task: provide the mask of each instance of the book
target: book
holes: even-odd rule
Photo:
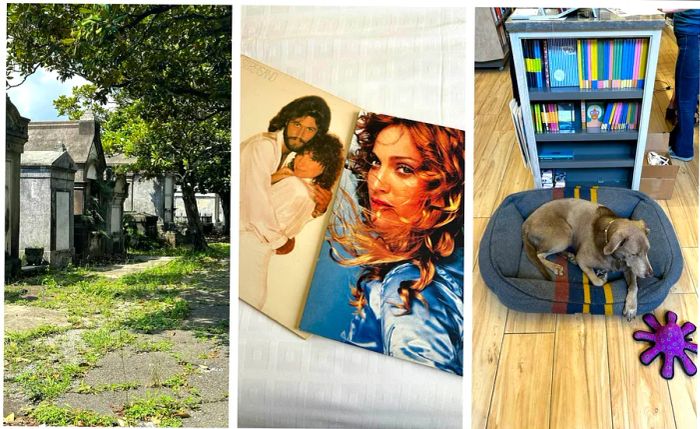
[[[579,80],[578,76],[577,57],[577,47],[575,39],[550,39],[548,45],[548,56],[553,59],[550,63],[550,82],[552,87],[562,87],[577,86]]]
[[[639,102],[615,102],[607,104],[604,115],[601,121],[601,131],[607,131],[622,130],[620,131],[636,130],[638,126],[640,107]]]
[[[601,124],[602,124],[601,119],[605,113],[605,109],[603,108],[602,104],[595,102],[586,102],[586,127],[587,131],[600,130]]]
[[[516,99],[512,99],[509,103],[509,108],[511,112],[511,117],[515,128],[521,154],[525,167],[530,169],[530,163],[525,130],[523,121],[522,110]]]
[[[571,102],[562,102],[558,103],[539,103],[531,104],[531,108],[533,119],[533,124],[536,133],[574,133],[578,130],[582,129],[582,121],[578,113],[578,106]]]
[[[550,75],[549,57],[548,46],[548,42],[546,39],[542,41],[543,45],[543,55],[544,61],[543,68],[545,76],[545,87],[549,88],[551,86]]]
[[[574,159],[574,154],[572,150],[564,149],[558,150],[546,149],[542,149],[539,154],[539,158],[543,160],[553,160],[570,159]]]
[[[562,87],[577,86],[582,89],[608,89],[643,88],[648,52],[649,38],[644,38],[626,39],[526,39],[523,47],[528,75],[528,86],[536,88]]]
[[[462,130],[370,112],[242,55],[241,62],[241,130],[240,167],[239,298],[303,338],[315,334],[461,375],[464,278],[464,174],[465,136]]]
[[[559,132],[566,133],[574,133],[576,130],[576,125],[574,103],[558,103],[557,106],[558,120],[558,124]]]

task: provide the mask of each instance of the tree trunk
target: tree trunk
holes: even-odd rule
[[[230,191],[219,192],[219,194],[221,201],[223,211],[225,228],[226,234],[229,235],[230,233]]]
[[[205,239],[200,220],[195,193],[192,187],[182,182],[181,188],[184,205],[188,221],[188,230],[194,251],[202,251],[209,248]]]

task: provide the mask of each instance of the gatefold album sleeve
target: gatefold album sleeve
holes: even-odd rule
[[[462,375],[464,270],[464,131],[368,112],[361,111],[319,255],[300,325],[302,330],[366,349]]]
[[[246,56],[241,56],[241,131],[240,212],[241,218],[239,234],[239,295],[241,299],[302,337],[309,335],[296,329],[330,214],[330,205],[319,214],[313,189],[322,189],[333,198],[359,109],[354,105]],[[279,254],[280,248],[288,253]]]

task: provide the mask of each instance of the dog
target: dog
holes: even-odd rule
[[[607,282],[607,271],[623,271],[628,287],[623,313],[629,322],[637,315],[637,278],[647,278],[653,276],[653,270],[648,259],[650,244],[648,238],[649,230],[643,220],[632,220],[616,216],[614,212],[605,206],[584,200],[571,198],[551,201],[538,208],[527,218],[522,227],[522,237],[527,256],[545,277],[551,280],[565,273],[562,266],[546,259],[550,255],[562,252],[572,263],[577,264],[594,285],[601,286]],[[570,246],[575,250],[575,255],[567,251]],[[595,269],[601,270],[605,274],[597,275]]]

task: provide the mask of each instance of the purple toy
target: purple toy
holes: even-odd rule
[[[685,373],[690,376],[695,375],[697,371],[696,366],[686,354],[685,349],[697,354],[697,344],[693,343],[688,336],[696,330],[696,326],[690,322],[685,322],[680,328],[677,324],[677,315],[671,311],[666,312],[666,325],[662,326],[653,314],[649,313],[645,314],[642,319],[650,327],[652,332],[638,330],[633,333],[633,339],[640,341],[647,341],[653,344],[640,355],[640,361],[645,365],[649,365],[659,354],[663,354],[662,359],[661,376],[666,379],[672,379],[674,375],[674,358],[678,358]]]

